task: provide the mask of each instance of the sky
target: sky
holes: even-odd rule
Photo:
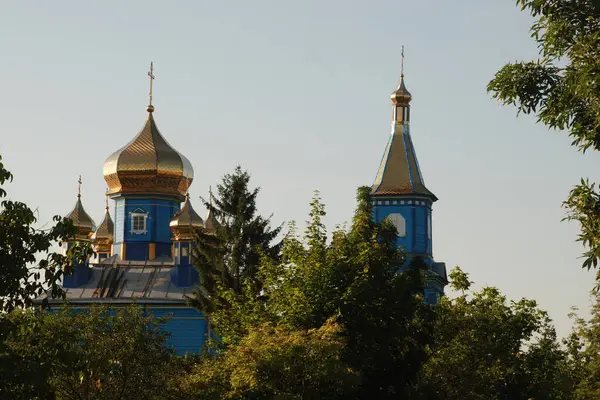
[[[294,1],[270,0],[88,1],[65,0],[57,2],[4,0],[0,5],[0,155],[15,179],[8,187],[9,197],[38,209],[40,226],[48,226],[53,215],[69,213],[76,200],[78,175],[83,175],[82,203],[98,224],[104,213],[103,163],[109,155],[132,139],[145,123],[148,98],[148,67],[154,61],[154,117],[165,139],[190,160],[196,173],[190,192],[196,210],[204,212],[199,198],[239,164],[252,174],[252,183],[260,187],[259,212],[273,215],[273,222],[306,221],[313,190],[319,190],[328,212],[326,222],[330,230],[353,217],[356,187],[372,184],[390,132],[391,112],[390,92],[397,86],[400,71],[401,45],[405,45],[405,82],[412,94],[411,133],[426,184],[440,199],[434,206],[433,227],[434,257],[451,268],[459,264],[475,283],[474,287],[496,286],[510,299],[533,298],[551,315],[561,336],[569,332],[571,323],[567,316],[573,305],[587,316],[594,273],[580,270],[582,247],[576,241],[578,226],[560,220],[566,215],[560,204],[582,176],[598,181],[599,154],[578,152],[565,132],[549,131],[530,116],[516,116],[515,108],[503,107],[486,92],[487,83],[506,62],[537,58],[536,44],[529,38],[530,16],[516,8],[513,0],[376,0],[370,1],[314,0]]]

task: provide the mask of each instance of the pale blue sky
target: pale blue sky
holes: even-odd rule
[[[196,209],[202,210],[198,197],[239,163],[253,174],[253,182],[262,187],[259,208],[264,213],[274,213],[274,221],[305,220],[313,189],[319,189],[328,208],[328,227],[351,219],[356,186],[372,183],[390,131],[391,109],[389,95],[398,81],[401,44],[406,45],[406,83],[412,94],[412,136],[427,185],[440,199],[434,206],[434,251],[436,260],[463,267],[478,285],[496,285],[512,299],[529,296],[550,312],[562,335],[571,326],[566,315],[573,304],[587,310],[594,274],[579,270],[581,246],[575,242],[577,226],[559,221],[565,215],[560,204],[582,175],[597,179],[598,154],[578,154],[565,133],[549,132],[531,117],[516,118],[514,108],[503,108],[486,93],[486,84],[506,61],[536,58],[536,46],[529,38],[530,17],[516,8],[513,0],[277,1],[57,1],[53,2],[4,0],[0,6],[0,153],[15,176],[9,195],[38,208],[41,221],[69,212],[75,201],[78,174],[84,176],[83,199],[86,210],[100,223],[103,214],[105,183],[101,174],[105,157],[130,140],[145,122],[148,87],[147,72],[150,60],[155,62],[155,118],[166,140],[190,159],[196,172],[191,191]]]

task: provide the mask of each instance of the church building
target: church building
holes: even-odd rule
[[[94,304],[128,305],[135,302],[156,316],[172,315],[165,327],[171,334],[168,345],[174,347],[177,354],[200,353],[210,329],[202,313],[187,304],[186,297],[191,295],[200,278],[190,259],[194,230],[202,228],[209,232],[214,230],[217,222],[210,212],[205,221],[194,211],[188,192],[194,176],[192,165],[186,157],[174,149],[161,134],[154,119],[155,108],[152,104],[152,65],[150,75],[150,104],[147,108],[147,119],[141,131],[127,144],[110,155],[105,161],[103,172],[107,186],[105,211],[102,221],[98,227],[83,207],[80,188],[74,208],[66,217],[72,220],[78,232],[73,240],[90,242],[96,256],[83,264],[75,265],[71,274],[64,277],[63,284],[70,305],[80,310]],[[392,131],[372,189],[375,221],[390,218],[398,230],[398,244],[410,257],[421,256],[429,266],[426,300],[435,304],[447,282],[445,264],[433,261],[431,221],[432,205],[438,198],[425,187],[410,135],[409,126],[411,96],[405,86],[403,75],[398,89],[392,93],[393,111]],[[61,306],[62,300],[50,300],[50,304]],[[109,201],[112,201],[114,220],[111,216]]]

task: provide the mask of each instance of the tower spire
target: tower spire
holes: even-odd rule
[[[82,181],[82,177],[83,176],[79,175],[78,184],[78,193],[77,197],[80,198],[81,198],[81,189]]]
[[[150,67],[148,74],[150,82],[149,99],[149,104],[147,107],[147,111],[151,114],[154,110],[154,106],[152,105],[153,93],[153,81],[155,78],[153,70],[153,62],[151,62]]]

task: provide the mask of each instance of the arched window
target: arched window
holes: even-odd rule
[[[396,227],[398,236],[401,237],[405,237],[406,235],[406,221],[404,217],[399,213],[392,213],[387,216],[388,220],[389,218],[395,227]]]

